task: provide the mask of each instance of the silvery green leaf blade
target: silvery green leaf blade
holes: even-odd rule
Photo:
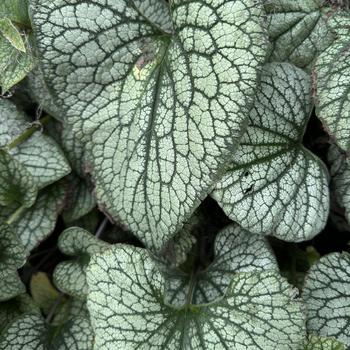
[[[16,23],[17,24],[25,26],[30,27],[30,20],[28,14],[28,4],[27,0],[2,0],[0,3],[0,18],[7,18]]]
[[[29,207],[34,203],[36,198],[38,189],[34,179],[27,169],[23,165],[2,149],[0,149],[0,205],[2,206],[15,205]]]
[[[100,350],[115,349],[131,350],[136,349],[159,349],[180,350],[185,349],[200,350],[225,349],[246,350],[297,349],[305,338],[304,321],[299,301],[295,300],[295,293],[285,280],[274,272],[236,274],[226,297],[211,305],[202,307],[186,307],[182,309],[175,309],[165,305],[163,299],[163,291],[164,280],[145,249],[119,245],[100,255],[95,255],[92,259],[87,272],[87,277],[90,290],[87,304],[90,312],[92,324],[95,331],[95,348]]]
[[[257,237],[242,229],[237,225],[230,225],[221,231],[218,235],[215,242],[215,256],[214,260],[205,270],[199,271],[194,271],[190,274],[183,272],[179,269],[163,269],[163,273],[165,278],[165,288],[164,297],[165,303],[175,307],[181,307],[187,304],[197,305],[210,303],[220,298],[225,295],[232,279],[235,275],[244,272],[261,272],[265,270],[271,270],[278,271],[277,263],[273,253],[265,237]]]
[[[35,314],[26,314],[15,320],[6,330],[0,340],[0,350],[7,350],[64,350],[68,349],[73,350],[92,350],[93,346],[93,333],[89,321],[83,318],[78,318],[72,319],[59,327],[49,326],[41,315]]]
[[[5,301],[25,292],[25,287],[18,276],[17,269],[23,266],[26,260],[26,253],[24,248],[20,241],[11,228],[6,223],[0,223],[0,301]]]
[[[350,223],[350,160],[347,155],[342,152],[337,146],[333,145],[332,144],[328,152],[328,159],[331,165],[332,189],[338,202],[345,210],[345,215],[348,222]]]
[[[39,308],[35,304],[32,299],[28,294],[21,294],[16,297],[9,300],[0,303],[0,340],[2,332],[7,328],[7,326],[20,316],[25,313],[40,313]]]
[[[258,234],[271,234],[285,241],[300,241],[310,239],[321,231],[326,223],[329,210],[328,174],[323,162],[302,146],[304,132],[312,107],[310,92],[310,78],[300,69],[287,63],[276,63],[266,65],[261,78],[261,86],[256,97],[256,102],[250,114],[247,131],[243,136],[237,152],[233,154],[231,168],[216,185],[212,195],[228,216],[250,232]]]
[[[268,15],[267,18],[269,35],[273,44],[273,51],[270,60],[282,62],[288,61],[300,67],[310,70],[314,61],[320,53],[326,49],[334,40],[334,36],[327,23],[332,11],[330,7],[325,0],[265,0],[265,9]]]
[[[2,92],[3,93],[7,91],[26,77],[27,74],[33,69],[34,65],[34,58],[28,43],[28,37],[24,35],[25,52],[19,50],[10,43],[7,39],[0,35],[0,84]]]
[[[58,182],[46,188],[40,192],[36,201],[33,206],[24,211],[19,218],[12,224],[13,228],[25,247],[27,251],[31,251],[33,249],[42,241],[49,236],[54,229],[56,224],[57,218],[63,208],[65,199],[66,189],[64,183]]]
[[[26,141],[10,151],[13,156],[21,163],[25,166],[32,175],[39,187],[39,188],[43,188],[57,181],[71,172],[71,169],[63,153],[53,139],[48,136],[43,134],[39,131],[37,131]]]
[[[348,108],[350,101],[349,97],[350,73],[349,63],[350,55],[350,15],[339,15],[332,18],[332,27],[337,31],[338,37],[331,46],[318,57],[315,68],[316,100],[316,111],[317,115],[324,124],[326,129],[342,149],[348,152],[350,151],[350,125],[349,127],[350,109]]]
[[[74,221],[79,219],[90,212],[96,205],[96,200],[92,192],[92,189],[90,188],[85,180],[73,175],[69,179],[70,181],[68,195],[66,201],[66,205],[63,212],[63,218],[66,223],[70,223]]]
[[[76,227],[72,227],[65,230],[59,237],[58,245],[61,252],[69,256],[75,257],[75,259],[61,262],[56,266],[53,277],[54,282],[58,289],[59,289],[65,293],[81,299],[85,299],[88,292],[88,286],[86,280],[86,269],[93,254],[100,253],[109,248],[110,248],[110,244],[98,239],[89,232],[83,229]]]
[[[39,188],[43,188],[65,176],[71,171],[70,167],[63,153],[53,139],[43,134],[40,130],[34,131],[16,145],[7,151],[28,170]],[[12,144],[10,143],[21,137],[33,124],[26,114],[21,111],[10,101],[2,99],[0,102],[0,122],[3,128],[0,132],[0,146],[4,147]]]
[[[254,95],[259,68],[266,58],[265,32],[261,24],[262,7],[256,0],[221,0],[214,3],[210,0],[194,1],[175,0],[169,4],[163,1],[96,0],[89,3],[63,0],[56,1],[36,0],[32,5],[32,14],[41,66],[48,88],[79,141],[83,141],[96,186],[96,194],[101,207],[113,217],[126,225],[150,248],[157,250],[178,230],[208,193],[225,165],[225,160],[235,148]]]
[[[29,118],[24,113],[19,111],[15,104],[6,99],[0,99],[0,122],[1,126],[0,131],[0,147],[2,148],[9,144],[31,127],[31,123]]]
[[[306,279],[303,294],[303,298],[307,306],[307,329],[311,332],[324,337],[332,337],[345,344],[350,347],[350,253],[332,253],[320,259],[318,263],[312,266]]]
[[[345,345],[332,338],[328,338],[320,337],[314,335],[310,335],[308,338],[308,342],[304,348],[304,350],[346,350]]]

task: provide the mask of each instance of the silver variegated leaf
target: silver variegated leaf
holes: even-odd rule
[[[350,15],[345,13],[332,18],[332,26],[337,33],[338,37],[331,46],[318,57],[315,68],[316,100],[316,112],[318,116],[324,124],[325,128],[336,141],[343,150],[350,152],[350,96],[349,92],[350,78],[350,68],[349,64],[350,54]]]
[[[233,154],[231,167],[217,184],[212,195],[230,218],[252,233],[261,234],[270,234],[287,241],[300,241],[312,238],[324,228],[328,217],[329,205],[328,172],[322,161],[302,146],[302,140],[312,107],[310,91],[311,89],[309,76],[300,69],[288,63],[274,63],[266,65],[261,78],[261,86],[256,97],[256,102],[250,114],[248,128],[242,139],[238,150]]]
[[[25,286],[21,281],[17,272],[17,269],[23,266],[26,260],[26,252],[21,242],[11,228],[11,227],[4,223],[0,223],[0,301],[5,301],[17,296],[25,292]]]
[[[324,337],[332,337],[343,343],[350,348],[350,253],[333,253],[319,259],[319,262],[312,266],[306,279],[303,294],[303,298],[307,306],[307,327],[309,331]]]
[[[63,208],[66,194],[66,185],[62,182],[58,182],[40,191],[36,202],[29,208],[22,212],[21,216],[12,224],[12,226],[17,235],[21,240],[27,251],[30,251],[40,244],[40,242],[47,238],[53,231],[56,225],[57,218]]]
[[[345,210],[345,215],[349,224],[350,222],[350,161],[349,157],[336,146],[332,144],[328,152],[328,159],[331,165],[332,189],[338,202]]]
[[[67,350],[92,350],[93,346],[93,331],[88,320],[84,318],[72,318],[62,325],[56,326],[52,326],[48,325],[43,317],[39,314],[32,314],[28,313],[18,318],[8,326],[0,339],[0,350]]]
[[[285,280],[274,272],[252,273],[243,273],[235,275],[227,293],[226,297],[210,305],[201,307],[186,307],[182,309],[175,309],[165,305],[163,299],[163,290],[164,280],[146,250],[129,246],[117,246],[101,255],[94,255],[88,268],[87,277],[89,286],[88,305],[95,334],[95,347],[100,350],[115,349],[131,350],[135,349],[204,350],[223,349],[248,350],[296,349],[302,345],[305,336],[304,319],[299,301],[295,300],[295,293]]]
[[[219,233],[215,242],[215,257],[213,262],[204,270],[186,273],[177,268],[168,268],[164,265],[162,269],[165,280],[164,302],[174,307],[182,307],[187,304],[192,305],[208,304],[224,296],[225,295],[233,277],[237,274],[244,272],[261,272],[265,270],[271,270],[278,271],[278,267],[272,251],[265,237],[258,237],[241,228],[237,225],[230,225]]]
[[[334,41],[334,36],[328,24],[328,20],[331,15],[332,10],[325,0],[266,0],[264,3],[267,14],[267,18],[269,35],[273,44],[273,52],[269,60],[283,62],[288,61],[302,68],[310,70],[314,61],[320,53],[326,49]]]
[[[67,124],[72,128],[75,138],[84,142],[86,154],[96,186],[96,194],[101,207],[128,227],[150,248],[159,249],[178,230],[208,193],[225,165],[226,158],[235,148],[254,95],[259,68],[265,59],[267,41],[261,23],[262,8],[256,0],[221,0],[214,2],[210,0],[195,1],[175,0],[168,3],[162,0],[131,1],[97,0],[89,2],[60,0],[56,1],[37,0],[32,2],[32,14],[41,67],[48,87]]]
[[[38,131],[35,131],[16,146],[9,149],[8,152],[29,171],[38,187],[42,188],[58,180],[66,175],[70,173],[70,167],[63,153],[53,139],[43,134],[39,129]],[[18,138],[32,126],[31,120],[21,111],[17,109],[15,105],[8,100],[0,99],[0,122],[2,126],[0,133],[0,146],[4,147]]]
[[[0,149],[0,206],[17,206],[30,207],[35,202],[38,191],[37,185],[31,173],[19,162],[4,150]]]
[[[100,240],[87,231],[77,227],[72,227],[67,229],[60,235],[58,244],[59,249],[65,254],[76,258],[59,263],[55,269],[53,277],[55,285],[63,292],[81,299],[85,299],[88,292],[88,286],[86,280],[86,269],[93,254],[100,253],[109,248],[110,248],[110,244]]]

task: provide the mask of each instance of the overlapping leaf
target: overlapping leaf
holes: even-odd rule
[[[346,253],[332,253],[320,259],[318,263],[312,267],[306,280],[303,293],[303,297],[307,306],[307,328],[312,332],[321,336],[328,337],[332,337],[345,344],[350,347],[350,254]]]
[[[237,274],[243,272],[261,272],[265,270],[273,270],[278,271],[277,263],[270,247],[264,237],[257,237],[242,229],[236,225],[230,225],[219,233],[216,239],[215,246],[215,259],[205,270],[186,273],[177,268],[163,269],[165,280],[165,302],[170,305],[177,307],[182,307],[187,304],[197,305],[210,303],[224,296],[228,288],[233,277]]]
[[[38,190],[35,180],[27,169],[20,163],[5,151],[0,148],[0,205],[3,206],[13,205],[29,207],[35,202]]]
[[[7,18],[14,22],[15,23],[24,26],[30,27],[30,20],[28,14],[28,4],[27,0],[2,0],[0,3],[0,18]]]
[[[24,140],[9,149],[9,153],[29,171],[38,187],[42,188],[58,180],[70,172],[70,168],[62,152],[56,143],[52,139],[38,131],[32,130]],[[22,112],[17,109],[10,101],[2,99],[0,102],[0,121],[2,128],[0,135],[0,146],[3,147],[19,139],[26,131],[32,125],[30,119]]]
[[[283,62],[287,61],[291,62],[299,67],[308,69],[309,70],[316,57],[330,45],[334,39],[331,29],[327,23],[332,11],[325,0],[265,0],[265,8],[268,14],[268,28],[270,37],[273,44],[273,50],[270,60]]]
[[[334,145],[332,145],[329,150],[328,155],[328,159],[331,165],[332,187],[337,200],[339,203],[345,210],[346,217],[348,222],[350,223],[350,160],[347,155],[340,151],[339,148]]]
[[[100,253],[111,247],[109,244],[100,240],[87,231],[77,227],[73,227],[65,230],[60,236],[58,245],[60,249],[64,254],[75,257],[75,259],[62,262],[58,264],[54,272],[54,283],[60,290],[75,297],[85,299],[88,292],[88,286],[86,280],[86,269],[93,254]]]
[[[111,348],[130,350],[135,348],[180,350],[184,349],[203,350],[207,349],[266,350],[277,349],[282,350],[289,349],[294,350],[301,346],[304,338],[304,322],[299,302],[295,300],[294,290],[275,272],[252,273],[242,273],[235,276],[225,298],[209,306],[174,309],[165,305],[163,301],[163,291],[164,280],[145,250],[128,246],[119,246],[93,257],[88,269],[87,276],[89,286],[88,305],[95,334],[95,347],[101,350],[113,349]]]
[[[258,234],[268,233],[288,241],[300,241],[312,238],[322,230],[327,220],[329,210],[328,177],[326,168],[320,160],[302,146],[302,142],[305,128],[308,121],[312,106],[310,92],[310,84],[309,77],[300,69],[287,63],[267,64],[263,72],[261,86],[257,95],[254,107],[250,114],[248,128],[242,139],[237,152],[233,155],[231,168],[216,185],[213,196],[228,216],[249,231]]]
[[[41,68],[48,87],[66,120],[73,128],[75,137],[85,142],[96,185],[96,193],[101,206],[128,227],[151,248],[159,249],[191,214],[205,196],[225,164],[226,158],[234,149],[252,100],[256,84],[258,69],[265,58],[265,35],[261,25],[262,7],[254,0],[187,1],[175,0],[169,4],[164,1],[95,0],[88,3],[63,0],[55,1],[37,0],[31,5]]]
[[[5,301],[25,292],[25,287],[18,276],[17,269],[23,266],[26,260],[26,254],[23,246],[11,228],[6,224],[0,222],[0,301]]]
[[[25,210],[17,220],[11,225],[27,250],[29,251],[36,247],[43,240],[54,230],[58,216],[63,208],[65,198],[66,190],[64,183],[58,182],[41,191],[39,194],[37,199],[33,206]]]
[[[350,81],[350,68],[349,64],[350,54],[350,15],[342,14],[332,18],[332,26],[339,36],[328,49],[318,57],[315,69],[315,81],[317,89],[316,108],[317,115],[323,122],[327,130],[342,149],[348,152],[350,151],[350,107],[350,95],[349,91]]]

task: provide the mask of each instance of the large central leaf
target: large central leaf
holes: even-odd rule
[[[95,182],[98,201],[113,217],[120,220],[139,236],[149,247],[160,248],[193,211],[207,194],[224,166],[226,158],[234,149],[252,100],[256,84],[258,68],[265,58],[265,36],[260,23],[262,13],[261,6],[254,0],[205,0],[197,1],[173,0],[168,4],[161,0],[95,0],[91,1],[73,0],[36,0],[31,8],[42,70],[48,87],[57,106],[61,106],[66,123],[71,124],[76,137],[84,142]]]

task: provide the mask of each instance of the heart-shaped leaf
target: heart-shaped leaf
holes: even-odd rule
[[[165,305],[163,301],[163,292],[164,280],[145,249],[119,245],[101,255],[94,255],[88,268],[87,277],[89,286],[88,305],[95,334],[95,347],[100,350],[115,349],[129,350],[138,348],[180,350],[184,349],[203,350],[207,349],[264,350],[276,349],[276,343],[279,350],[294,350],[301,346],[305,337],[304,322],[300,304],[295,298],[295,293],[284,279],[274,272],[252,273],[242,273],[235,276],[225,298],[210,305],[201,307],[187,306],[181,309],[175,309]]]
[[[260,89],[256,97],[256,102],[250,114],[248,128],[242,139],[237,152],[233,155],[231,168],[216,185],[213,196],[228,216],[250,232],[258,234],[268,233],[287,241],[300,241],[312,238],[322,230],[328,218],[329,206],[328,174],[323,162],[302,146],[302,142],[305,129],[312,107],[310,92],[310,78],[300,69],[287,63],[267,64],[263,71]]]
[[[62,291],[78,298],[85,299],[88,292],[88,286],[86,280],[86,269],[93,254],[100,253],[111,247],[109,244],[100,240],[87,231],[77,227],[72,227],[67,229],[60,235],[58,245],[61,251],[65,254],[70,256],[77,257],[73,260],[70,260],[59,263],[55,269],[53,278],[56,286]]]
[[[243,272],[260,272],[266,270],[273,270],[278,271],[277,263],[271,249],[268,244],[267,240],[263,237],[257,237],[242,229],[237,225],[231,225],[220,232],[217,237],[215,243],[215,259],[206,269],[187,273],[184,272],[178,268],[171,268],[163,267],[162,271],[165,277],[165,303],[177,307],[181,307],[187,304],[196,305],[209,303],[224,296],[235,274]]]
[[[4,223],[0,223],[0,301],[5,301],[25,292],[25,287],[18,276],[17,269],[23,266],[26,260],[26,252],[21,242],[10,227]]]
[[[68,124],[72,126],[75,137],[84,142],[96,186],[96,194],[101,207],[128,227],[150,248],[159,249],[190,216],[203,198],[207,195],[225,165],[226,158],[235,148],[254,95],[259,67],[265,61],[266,39],[261,23],[262,8],[257,0],[199,1],[172,0],[169,4],[162,0],[131,1],[97,0],[89,3],[61,0],[55,1],[37,0],[32,3],[32,12],[40,63],[48,87]]]
[[[346,253],[332,253],[320,259],[318,263],[312,266],[306,279],[303,293],[303,297],[307,306],[307,328],[312,332],[321,336],[328,337],[333,337],[350,347],[350,254]]]
[[[338,37],[330,47],[318,57],[315,68],[316,98],[316,112],[319,118],[323,121],[326,129],[337,142],[340,147],[345,151],[350,152],[350,107],[349,109],[350,99],[349,89],[350,81],[350,68],[349,64],[350,54],[350,16],[345,14],[333,16],[331,25],[337,33]]]
[[[273,44],[273,51],[270,60],[283,62],[288,61],[302,68],[310,69],[316,57],[330,45],[334,41],[334,36],[327,23],[332,10],[325,0],[265,0],[265,8],[268,15],[267,19],[269,35]]]

